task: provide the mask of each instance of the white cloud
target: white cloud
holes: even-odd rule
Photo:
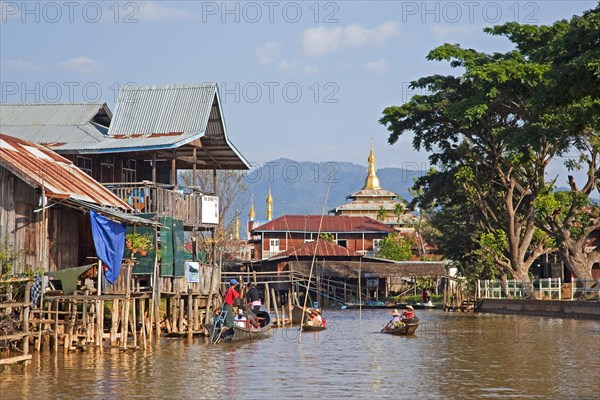
[[[62,69],[68,70],[81,73],[92,73],[97,71],[99,66],[97,61],[88,57],[82,56],[77,57],[63,61],[57,63],[57,66]]]
[[[371,72],[379,73],[383,72],[387,70],[389,66],[385,60],[381,59],[381,60],[374,61],[366,63],[365,66],[366,69]]]
[[[450,42],[454,42],[458,39],[462,39],[471,35],[476,32],[480,32],[479,28],[473,25],[469,24],[470,25],[465,24],[461,25],[457,24],[436,24],[431,27],[431,31],[436,39],[441,40],[445,40]]]
[[[194,15],[187,10],[151,2],[135,4],[139,4],[139,8],[135,14],[131,16],[131,17],[140,21],[140,22],[151,21],[156,21],[172,19],[185,19],[190,18]]]
[[[28,72],[39,72],[42,68],[37,64],[30,62],[28,62],[18,59],[14,60],[6,60],[1,62],[2,69],[17,71]]]
[[[313,75],[318,73],[318,68],[314,66],[305,65],[297,60],[287,61],[289,60],[281,60],[276,63],[276,67],[280,70],[286,72],[294,74],[298,74]]]
[[[344,27],[340,27],[328,28],[324,27],[310,28],[305,30],[302,35],[302,50],[305,55],[311,57],[324,55],[345,48],[356,48],[367,45],[381,45],[391,38],[396,37],[399,33],[399,28],[395,22],[385,22],[374,28],[370,29],[355,23]]]
[[[274,60],[274,59],[277,54],[280,47],[280,43],[269,42],[262,45],[257,46],[255,51],[259,64],[266,65],[271,64]]]

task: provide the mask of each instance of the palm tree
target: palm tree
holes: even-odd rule
[[[377,220],[383,222],[386,220],[387,216],[387,212],[383,206],[381,206],[377,213]]]
[[[404,213],[406,208],[404,204],[401,202],[399,202],[395,204],[394,209],[394,214],[396,215],[398,225],[400,222],[400,220]]]

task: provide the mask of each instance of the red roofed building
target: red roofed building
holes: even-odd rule
[[[254,260],[263,260],[293,252],[303,252],[310,251],[311,247],[300,247],[307,243],[314,241],[319,237],[319,233],[332,235],[337,248],[346,248],[349,256],[373,255],[377,249],[381,240],[391,233],[395,232],[394,228],[368,217],[333,216],[329,215],[322,216],[316,215],[286,215],[252,229],[250,241],[254,246]],[[340,251],[327,246],[322,251],[330,250],[339,253],[333,255],[341,255]]]

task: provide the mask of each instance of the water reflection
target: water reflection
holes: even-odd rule
[[[189,340],[165,338],[146,351],[120,351],[116,349],[103,352],[34,354],[33,362],[28,368],[10,367],[0,374],[0,399],[74,399],[83,397],[96,399],[163,398],[199,399],[276,398],[416,398],[420,399],[465,398],[596,398],[600,366],[600,322],[494,315],[481,315],[424,311],[419,313],[422,322],[414,338],[379,334],[380,329],[389,319],[388,312],[380,310],[365,310],[359,320],[357,310],[327,311],[330,328],[323,332],[303,332],[299,341],[297,328],[275,329],[269,339],[237,345],[227,344],[213,346],[201,338]]]

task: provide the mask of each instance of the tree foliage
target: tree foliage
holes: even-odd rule
[[[396,233],[392,233],[382,240],[380,248],[377,255],[382,258],[398,261],[410,260],[412,256],[412,248],[415,244],[414,238],[410,237],[403,237]]]

